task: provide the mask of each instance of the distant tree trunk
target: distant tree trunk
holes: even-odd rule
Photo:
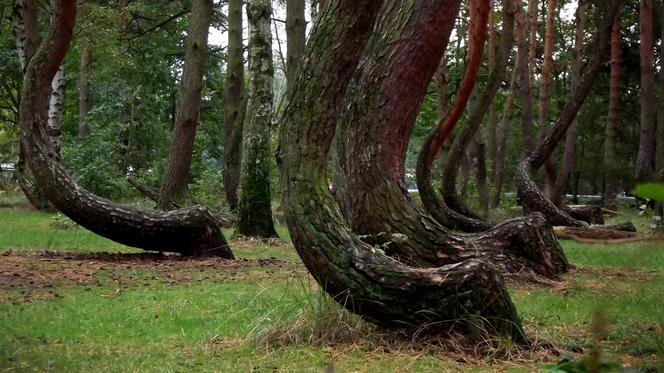
[[[553,25],[556,12],[556,0],[548,0],[547,5],[546,30],[544,40],[544,48],[543,61],[538,106],[538,119],[540,138],[540,142],[544,137],[549,125],[548,115],[549,97],[551,74],[553,63],[553,42],[554,34]],[[556,170],[553,158],[549,157],[545,162],[546,180],[545,192],[547,196],[551,197],[555,185],[556,177]]]
[[[519,5],[506,2],[503,24],[503,29],[499,45],[495,53],[496,62],[492,69],[485,89],[477,100],[477,104],[470,107],[469,116],[466,126],[462,128],[451,148],[449,157],[445,168],[443,188],[443,196],[448,207],[464,215],[474,219],[480,219],[480,217],[469,209],[457,193],[455,183],[458,169],[457,165],[461,159],[463,149],[467,149],[482,123],[487,112],[505,78],[509,57],[509,52],[512,48],[514,41],[514,15],[515,9]],[[476,154],[482,149],[475,147]]]
[[[613,0],[609,3],[604,3],[599,10],[602,15],[598,36],[591,56],[582,74],[582,78],[576,91],[572,92],[556,123],[550,130],[545,138],[533,152],[519,163],[515,175],[518,191],[518,195],[521,200],[524,213],[541,212],[551,225],[578,226],[585,225],[566,212],[556,207],[543,194],[532,178],[532,174],[542,166],[547,158],[551,156],[556,146],[574,120],[585,99],[590,91],[610,48],[610,39],[613,19],[617,13],[621,0]]]
[[[534,98],[536,94],[535,77],[535,69],[536,67],[538,40],[537,41],[539,25],[539,15],[538,0],[528,0],[528,4],[527,15],[524,15],[524,24],[527,31],[524,30],[526,36],[525,37],[528,41],[528,83],[533,95]]]
[[[561,207],[562,205],[570,174],[572,171],[574,163],[575,151],[577,140],[576,121],[573,121],[566,134],[564,151],[558,176],[550,199],[557,207]],[[584,37],[586,29],[586,14],[588,7],[588,0],[580,0],[576,12],[576,24],[575,41],[571,66],[571,91],[575,91],[579,83],[582,61],[582,55],[584,47]]]
[[[654,73],[653,30],[653,0],[640,0],[640,60],[641,82],[641,128],[638,154],[636,164],[636,179],[641,182],[649,180],[653,177],[654,156],[655,146],[655,106]]]
[[[494,99],[489,108],[486,130],[487,150],[487,159],[490,160],[491,168],[488,176],[490,180],[494,180],[495,176],[497,157],[498,137],[497,139],[498,125],[497,101]],[[495,68],[496,58],[496,50],[497,46],[496,37],[497,32],[495,10],[494,10],[496,2],[491,0],[492,5],[489,17],[488,46],[489,71]],[[509,60],[509,52],[508,55]]]
[[[305,265],[316,280],[336,301],[370,321],[387,327],[414,329],[425,327],[425,332],[448,332],[450,327],[460,331],[473,329],[466,321],[471,314],[478,315],[481,323],[494,333],[510,336],[519,342],[526,342],[518,317],[500,276],[489,266],[477,261],[463,261],[457,265],[425,270],[409,267],[384,255],[358,239],[347,226],[338,209],[332,207],[335,202],[328,188],[326,169],[328,152],[342,106],[342,97],[361,57],[375,18],[383,2],[379,0],[340,0],[325,9],[311,36],[304,65],[298,77],[297,90],[292,91],[281,124],[279,162],[281,166],[285,213],[294,244]],[[383,9],[398,7],[407,10],[414,4],[388,0]],[[413,55],[419,48],[410,52],[409,64],[421,65],[420,59],[432,57],[428,54]],[[433,14],[450,7],[432,7],[427,9]],[[446,29],[449,24],[437,24]],[[451,324],[448,320],[462,320]],[[454,18],[450,17],[447,22],[453,23]]]
[[[478,140],[476,144],[476,152],[477,150],[476,159],[476,174],[480,214],[482,218],[488,218],[489,212],[489,207],[487,186],[486,182],[487,177],[486,160],[486,145],[483,140],[484,138],[481,133],[478,133]]]
[[[236,233],[246,236],[269,238],[278,236],[273,223],[271,209],[270,175],[271,137],[270,132],[272,116],[273,74],[272,51],[272,42],[270,25],[272,14],[271,0],[251,0],[247,5],[250,34],[249,47],[249,88],[248,117],[244,127],[242,174],[241,178],[240,195]]]
[[[520,99],[521,106],[522,140],[523,157],[532,152],[534,145],[532,122],[533,121],[532,108],[531,78],[529,74],[528,45],[526,16],[520,6],[516,12],[517,48],[517,69],[515,73],[517,77],[516,84]],[[534,0],[529,1],[534,2]]]
[[[620,116],[620,103],[621,93],[620,89],[621,79],[621,39],[620,18],[616,16],[613,23],[611,41],[611,62],[609,110],[605,133],[604,150],[604,165],[605,185],[603,199],[603,204],[606,208],[615,209],[618,181],[615,171],[618,160],[616,149],[617,141],[617,130],[619,126]]]
[[[507,222],[477,236],[454,235],[443,226],[430,219],[409,197],[404,184],[404,163],[408,141],[419,112],[418,108],[426,95],[428,86],[441,58],[457,13],[458,0],[417,0],[401,1],[391,0],[383,8],[373,35],[346,91],[342,115],[336,132],[340,164],[344,178],[335,181],[337,198],[345,202],[341,206],[355,232],[373,237],[394,234],[401,238],[395,242],[390,240],[386,252],[406,262],[424,266],[437,266],[452,263],[462,257],[485,258],[511,274],[517,268],[529,268],[538,275],[555,277],[566,270],[567,264],[561,249],[541,216],[536,215]],[[413,50],[412,45],[422,46]]]
[[[185,60],[180,88],[179,101],[175,124],[172,134],[169,156],[166,165],[160,191],[160,206],[166,209],[181,198],[186,191],[189,180],[189,174],[193,153],[194,142],[200,115],[201,94],[206,60],[208,31],[212,16],[212,0],[193,0],[192,9],[189,28],[185,50]]]
[[[318,19],[319,13],[320,13],[319,6],[319,0],[310,0],[310,17],[312,25],[315,24]]]
[[[223,183],[227,201],[231,211],[236,211],[238,206],[238,193],[241,171],[243,126],[246,110],[246,103],[244,82],[243,23],[242,10],[243,0],[229,0],[228,19],[228,44],[225,99],[224,104],[224,131],[225,135],[224,154]]]
[[[21,121],[21,140],[26,152],[26,158],[33,172],[38,185],[53,204],[64,214],[85,228],[105,237],[123,244],[149,250],[178,252],[187,255],[213,255],[229,258],[234,257],[209,210],[199,206],[168,212],[141,210],[119,205],[95,195],[76,184],[56,158],[55,152],[46,132],[47,120],[51,82],[63,60],[72,38],[75,21],[76,0],[54,0],[51,30],[28,67],[21,95],[20,115]]]
[[[50,100],[48,113],[47,132],[52,142],[59,157],[60,149],[60,135],[64,106],[64,88],[65,84],[64,71],[64,66],[61,64],[52,82],[51,88],[52,90]]]
[[[418,158],[417,173],[417,183],[424,206],[431,215],[443,225],[468,231],[482,231],[493,227],[493,223],[484,222],[475,215],[468,216],[459,211],[451,211],[435,193],[431,180],[431,172],[434,159],[462,115],[474,89],[477,77],[481,64],[490,7],[490,3],[473,1],[471,5],[471,24],[469,28],[469,56],[463,80],[453,107],[449,114],[441,120],[428,137],[423,146]],[[445,160],[443,186],[449,188],[447,184],[451,180],[452,188],[456,194],[456,169],[461,165],[465,185],[469,177],[468,157],[463,158],[466,146],[470,141],[466,138],[469,134],[472,138],[475,133],[468,133],[467,127],[472,127],[476,130],[478,124],[469,122],[462,132],[460,136],[456,138]],[[451,164],[454,169],[452,176],[448,175]],[[459,140],[465,143],[458,144]],[[487,103],[482,101],[479,105]]]
[[[286,64],[287,86],[290,89],[295,81],[298,67],[304,55],[306,44],[305,0],[287,0],[286,21],[287,45],[287,59]]]
[[[657,130],[657,141],[656,145],[657,153],[656,161],[657,179],[660,183],[664,183],[664,22],[661,22],[664,18],[664,5],[661,8],[662,11],[660,20],[661,31],[660,46],[660,95]],[[658,215],[664,218],[664,201],[660,201],[658,204]]]
[[[15,0],[12,13],[12,30],[23,75],[25,75],[29,63],[36,51],[39,43],[38,22],[38,5],[36,0]],[[51,210],[53,207],[46,198],[39,187],[32,182],[30,175],[30,171],[25,163],[25,150],[22,144],[19,144],[19,155],[14,174],[15,175],[19,186],[31,205],[38,210]]]
[[[502,121],[500,129],[500,134],[497,147],[496,163],[495,168],[494,184],[495,190],[491,205],[493,208],[497,208],[500,204],[502,195],[502,189],[504,181],[505,165],[507,150],[507,139],[509,135],[509,127],[514,100],[516,93],[516,80],[517,62],[516,60],[512,72],[512,77],[510,85],[510,92],[504,105]]]
[[[89,113],[91,109],[92,102],[91,97],[91,74],[92,52],[92,41],[88,35],[84,35],[82,39],[79,75],[79,137],[86,137],[90,134]],[[78,6],[79,8],[80,15],[85,18],[89,17],[89,6],[86,2]]]

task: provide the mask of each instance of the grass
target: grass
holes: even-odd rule
[[[233,266],[221,261],[180,262],[154,261],[117,262],[93,256],[76,259],[59,254],[50,257],[39,253],[45,250],[61,252],[135,252],[133,249],[108,241],[80,228],[58,229],[52,227],[53,215],[27,211],[20,207],[0,208],[0,301],[0,371],[41,371],[323,371],[332,365],[336,370],[369,372],[400,371],[528,372],[542,370],[545,363],[559,359],[551,353],[487,349],[475,353],[449,345],[404,340],[365,323],[324,297],[304,270],[281,225],[278,233],[287,241],[276,244],[230,239],[237,256],[247,260],[244,266]],[[612,245],[592,245],[562,241],[570,260],[580,268],[554,287],[512,286],[513,299],[531,336],[561,345],[589,347],[594,341],[588,324],[599,309],[605,314],[610,329],[599,345],[604,354],[636,368],[663,368],[664,344],[664,244],[653,242]],[[274,257],[283,261],[264,265],[252,259]],[[512,359],[503,359],[509,351]]]

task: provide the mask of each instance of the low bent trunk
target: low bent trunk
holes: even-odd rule
[[[69,47],[75,21],[76,0],[55,0],[53,8],[54,15],[50,33],[28,67],[21,95],[20,115],[21,119],[21,140],[25,149],[26,159],[32,170],[38,185],[51,202],[64,214],[85,228],[119,243],[148,250],[169,251],[192,255],[214,255],[233,259],[233,254],[209,211],[201,206],[168,212],[140,210],[119,205],[95,195],[76,184],[57,160],[55,152],[46,132],[50,85]]]

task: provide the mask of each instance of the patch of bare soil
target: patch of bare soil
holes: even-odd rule
[[[58,289],[64,286],[79,285],[86,286],[86,291],[98,286],[111,285],[121,288],[132,286],[148,286],[159,283],[173,284],[207,282],[238,281],[249,277],[256,279],[273,277],[279,271],[293,267],[294,263],[276,258],[227,260],[218,258],[184,258],[179,256],[148,253],[129,254],[125,253],[59,253],[53,252],[31,253],[9,251],[0,254],[0,303],[59,298]]]

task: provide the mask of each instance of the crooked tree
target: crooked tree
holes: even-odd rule
[[[149,250],[178,252],[187,255],[214,255],[233,259],[233,255],[209,209],[199,206],[167,212],[137,209],[119,205],[109,200],[96,196],[75,183],[60,163],[46,132],[51,83],[69,48],[75,22],[76,0],[54,0],[53,5],[53,18],[49,33],[28,65],[21,93],[20,115],[22,144],[25,150],[26,159],[34,174],[37,184],[52,203],[64,214],[80,225],[102,236],[123,244]]]
[[[310,37],[305,59],[293,88],[288,93],[288,105],[280,122],[281,129],[278,162],[281,168],[281,182],[284,200],[284,211],[294,245],[307,268],[319,284],[338,302],[372,322],[388,327],[412,329],[426,327],[429,332],[471,329],[470,314],[480,316],[476,320],[496,333],[511,336],[518,341],[525,342],[520,322],[500,275],[490,265],[478,260],[463,260],[440,268],[425,269],[409,267],[362,242],[349,228],[329,189],[326,169],[330,147],[342,108],[344,95],[353,94],[348,85],[360,60],[372,66],[374,62],[361,58],[372,35],[377,43],[385,34],[394,37],[399,33],[382,34],[386,25],[397,26],[388,20],[397,11],[415,16],[415,9],[426,9],[429,16],[423,18],[430,22],[442,13],[453,13],[444,17],[445,23],[434,22],[438,28],[451,28],[458,2],[410,1],[341,0],[327,4]],[[405,52],[403,43],[389,43],[383,51],[388,55],[401,54],[402,67],[419,66],[427,59],[431,59],[431,75],[441,57],[437,52],[414,43]],[[410,36],[430,34],[421,24]],[[385,11],[381,13],[374,32],[374,23],[382,4]],[[377,44],[366,48],[368,55],[375,51]],[[406,16],[406,20],[414,21],[422,18]]]

